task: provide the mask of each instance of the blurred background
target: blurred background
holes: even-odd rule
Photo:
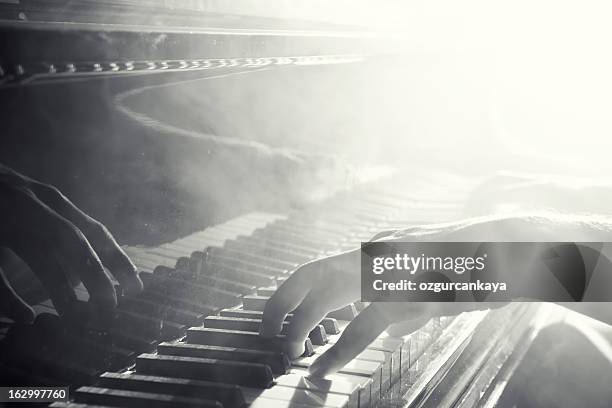
[[[315,1],[302,4],[286,1],[101,2],[79,1],[65,2],[3,1],[4,10],[31,10],[14,15],[15,24],[81,19],[87,22],[110,21],[114,8],[137,4],[141,12],[123,15],[122,25],[155,25],[159,43],[170,49],[165,31],[189,32],[191,26],[206,33],[220,31],[252,39],[265,30],[296,40],[262,53],[247,45],[233,46],[232,38],[215,48],[214,44],[191,45],[190,52],[201,58],[351,54],[342,61],[300,61],[284,65],[241,66],[189,73],[53,81],[0,88],[2,134],[0,161],[32,176],[55,184],[85,210],[106,224],[125,243],[160,243],[250,210],[286,211],[381,172],[397,169],[456,172],[485,178],[501,170],[587,177],[607,182],[612,84],[612,58],[609,52],[611,6],[607,2],[531,1],[506,2],[398,1],[361,1]],[[16,47],[35,48],[31,43],[23,47],[5,38],[1,45],[6,63]],[[99,34],[99,48],[117,49],[118,45]],[[167,18],[176,14],[192,16],[187,29],[177,16],[167,27]],[[72,43],[59,41],[53,47],[70,49]],[[308,36],[308,48],[299,42]]]

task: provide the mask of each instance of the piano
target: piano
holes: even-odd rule
[[[516,303],[495,311],[481,311],[433,319],[417,332],[398,337],[385,333],[339,372],[324,379],[308,378],[306,370],[316,357],[337,340],[346,326],[365,305],[359,302],[330,313],[308,336],[305,355],[291,362],[278,348],[284,338],[265,340],[257,336],[264,306],[276,289],[301,263],[354,247],[382,230],[459,219],[475,179],[446,173],[413,171],[409,175],[382,171],[371,177],[348,177],[307,201],[266,207],[270,199],[243,206],[230,202],[235,190],[205,203],[214,216],[198,218],[196,210],[184,210],[196,218],[192,225],[179,225],[173,230],[114,226],[97,204],[78,194],[77,202],[96,213],[118,234],[139,270],[146,289],[136,297],[121,297],[113,325],[106,331],[63,325],[50,302],[34,290],[26,298],[39,300],[34,309],[39,313],[33,325],[21,326],[7,319],[0,320],[0,385],[5,386],[70,386],[70,401],[52,403],[51,407],[223,407],[282,408],[330,407],[343,408],[406,407],[494,407],[509,377],[552,311],[540,304]],[[177,127],[145,117],[122,101],[139,90],[187,81],[215,73],[249,75],[258,70],[280,70],[288,66],[318,67],[330,64],[355,64],[377,55],[383,58],[394,46],[394,39],[350,28],[266,18],[210,13],[207,2],[145,1],[141,2],[39,1],[0,1],[2,43],[0,67],[0,98],[28,116],[12,120],[8,139],[21,137],[38,112],[23,107],[59,93],[76,97],[71,108],[89,98],[108,115],[99,93],[107,92],[115,96],[113,107],[137,122],[140,132],[178,132]],[[59,179],[56,159],[70,150],[46,143],[49,155],[38,160],[5,149],[2,159],[18,167],[33,166],[33,172]],[[109,143],[68,161],[63,170],[89,172],[81,163],[102,148],[106,159],[138,179],[150,170],[127,166],[136,154],[122,159]],[[163,236],[138,245],[135,236],[144,232]],[[126,179],[138,196],[151,186]],[[132,130],[137,140],[129,142],[134,153],[147,138]],[[87,301],[88,293],[82,286],[76,288],[80,300]],[[62,190],[76,191],[78,182],[62,185]],[[48,128],[51,135],[78,129]],[[64,135],[65,144],[76,143],[81,148],[76,137]],[[157,140],[156,144],[173,152],[169,142]],[[195,202],[203,196],[185,194]],[[177,170],[175,161],[165,169]]]

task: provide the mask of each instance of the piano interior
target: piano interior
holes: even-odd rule
[[[0,93],[3,135],[0,162],[57,186],[79,206],[108,226],[138,268],[145,290],[136,297],[121,296],[113,326],[105,332],[64,324],[42,289],[26,274],[10,277],[16,289],[35,305],[37,317],[32,325],[20,325],[4,317],[0,322],[0,384],[4,386],[70,386],[70,401],[53,403],[51,407],[352,407],[503,407],[504,389],[542,326],[563,317],[558,308],[538,303],[515,303],[502,308],[433,319],[416,332],[397,337],[385,333],[339,372],[321,380],[307,376],[309,364],[340,337],[345,327],[366,305],[359,301],[329,314],[309,336],[306,355],[290,362],[273,341],[257,336],[265,304],[278,286],[302,263],[358,246],[384,230],[465,219],[466,203],[483,176],[514,160],[495,153],[496,143],[475,136],[452,111],[441,119],[440,129],[454,129],[463,142],[448,138],[443,142],[459,148],[464,161],[442,151],[436,138],[407,118],[411,111],[426,117],[442,98],[440,93],[424,100],[409,96],[446,87],[472,87],[470,80],[453,85],[458,77],[397,82],[444,63],[392,33],[345,21],[338,24],[322,18],[336,8],[318,1],[304,18],[295,15],[286,1],[264,7],[253,2],[173,1],[0,0]],[[471,142],[492,150],[487,159],[463,150]],[[81,301],[89,299],[82,284],[75,289]]]

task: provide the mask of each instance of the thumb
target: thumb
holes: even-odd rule
[[[5,276],[2,270],[0,268],[0,313],[1,313],[15,321],[23,323],[30,323],[34,321],[35,315],[34,311],[14,290]]]

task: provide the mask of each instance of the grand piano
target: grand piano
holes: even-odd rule
[[[70,401],[52,403],[53,407],[346,407],[488,407],[497,405],[511,376],[543,324],[558,312],[539,304],[516,304],[494,311],[482,311],[434,319],[417,332],[398,337],[384,333],[341,371],[324,379],[308,378],[305,370],[338,336],[364,306],[359,302],[329,314],[310,335],[304,356],[292,362],[278,349],[279,341],[264,341],[256,335],[266,301],[300,263],[357,246],[381,230],[460,219],[478,177],[420,162],[408,173],[376,165],[376,159],[348,158],[353,152],[342,146],[367,146],[378,138],[354,131],[336,118],[339,107],[352,103],[359,108],[345,122],[361,115],[369,105],[360,95],[361,71],[396,65],[406,55],[396,36],[352,26],[216,11],[214,1],[0,1],[0,98],[2,110],[1,162],[57,186],[84,209],[109,227],[138,267],[146,289],[141,295],[121,298],[113,327],[104,331],[64,325],[40,287],[25,276],[11,276],[15,287],[36,305],[37,318],[33,325],[19,325],[5,318],[0,321],[0,386],[70,386]],[[414,146],[414,150],[425,155],[432,146]],[[76,289],[83,302],[89,297],[82,286]]]

